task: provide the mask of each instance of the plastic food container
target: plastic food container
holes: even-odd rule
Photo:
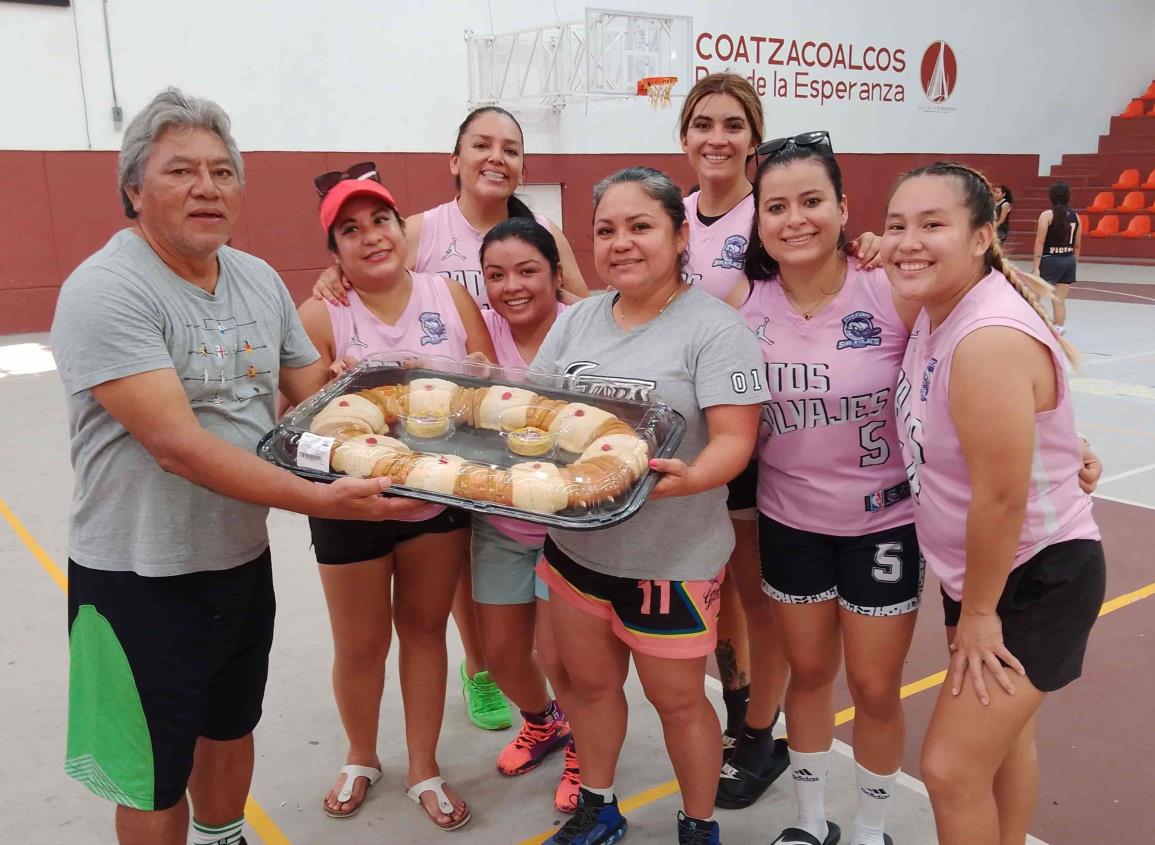
[[[619,523],[637,512],[659,477],[649,469],[648,459],[672,457],[685,432],[683,416],[661,402],[638,400],[632,387],[409,353],[370,356],[291,412],[258,445],[259,456],[298,475],[317,481],[332,481],[344,475],[359,477],[389,476],[393,482],[391,493],[489,514],[502,515],[569,529],[599,529]]]

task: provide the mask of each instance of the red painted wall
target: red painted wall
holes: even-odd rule
[[[0,151],[0,184],[6,187],[0,198],[0,334],[44,331],[49,328],[59,285],[78,264],[127,223],[116,192],[116,152],[66,152]],[[403,213],[410,214],[448,200],[454,194],[446,154],[359,152],[252,152],[245,154],[247,185],[242,218],[232,244],[266,260],[281,273],[297,301],[307,295],[319,270],[330,263],[317,220],[313,176],[363,160],[375,160]],[[592,186],[602,177],[622,167],[643,163],[665,169],[687,189],[695,179],[682,154],[646,155],[530,155],[528,162],[531,182],[563,184],[564,228],[590,285],[598,287],[591,260]],[[934,154],[839,155],[850,207],[850,231],[880,230],[887,193],[895,178],[905,170],[940,157]],[[956,157],[984,170],[992,180],[1013,186],[1035,181],[1039,158],[1031,155],[977,155]]]

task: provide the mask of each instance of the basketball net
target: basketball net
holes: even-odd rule
[[[677,77],[644,77],[637,82],[637,95],[642,96],[648,96],[653,109],[669,107],[671,100],[671,93],[678,81]]]

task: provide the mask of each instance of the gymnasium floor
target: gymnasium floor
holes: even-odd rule
[[[1095,505],[1109,556],[1108,600],[1091,642],[1084,679],[1046,702],[1038,721],[1043,779],[1033,835],[1049,845],[1101,842],[1131,845],[1149,841],[1155,819],[1150,704],[1155,696],[1152,645],[1155,640],[1155,572],[1150,553],[1155,537],[1155,269],[1087,264],[1082,275],[1090,279],[1073,289],[1069,336],[1084,354],[1085,372],[1073,381],[1081,431],[1090,438],[1106,467]],[[114,843],[110,807],[64,777],[62,762],[65,738],[67,657],[62,566],[66,558],[66,520],[72,484],[62,389],[37,335],[0,338],[0,556],[5,588],[0,594],[0,702],[0,769],[4,773],[0,807],[7,838],[35,845]],[[249,813],[249,842],[270,845],[337,843],[372,845],[447,841],[402,794],[403,752],[396,673],[389,670],[379,746],[386,772],[357,819],[334,822],[321,814],[320,803],[343,760],[345,749],[329,686],[330,637],[304,518],[275,512],[270,520],[279,602],[277,633]],[[442,745],[442,771],[473,806],[474,821],[455,838],[480,845],[540,843],[560,821],[550,802],[561,760],[519,779],[504,779],[493,770],[496,753],[513,733],[486,733],[467,725],[455,682],[451,682]],[[888,828],[899,845],[935,843],[932,815],[919,775],[917,751],[945,666],[937,585],[930,579],[905,677],[909,740],[901,785]],[[632,723],[617,783],[631,823],[630,843],[671,843],[678,802],[656,717],[631,683]],[[718,813],[726,844],[768,843],[791,818],[789,783],[783,780],[750,810]],[[845,745],[832,763],[829,814],[846,829],[853,822],[853,767]],[[853,709],[838,712],[838,738],[849,742]],[[711,677],[706,684],[721,713],[718,685]],[[456,665],[456,636],[451,636],[451,665]],[[839,692],[839,708],[850,707],[845,691]]]

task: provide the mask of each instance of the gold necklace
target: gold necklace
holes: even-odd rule
[[[808,321],[815,315],[816,311],[826,303],[830,299],[835,296],[840,292],[842,285],[840,284],[836,289],[830,292],[825,291],[819,285],[818,288],[823,295],[820,299],[804,310],[793,298],[791,291],[786,286],[782,286],[784,291],[790,301],[800,313],[803,318]]]
[[[661,314],[676,297],[685,289],[682,283],[678,282],[670,296],[657,311],[654,318]],[[627,316],[622,303],[619,292],[618,299],[614,304],[617,305],[621,316],[621,320],[623,323],[627,322]]]

